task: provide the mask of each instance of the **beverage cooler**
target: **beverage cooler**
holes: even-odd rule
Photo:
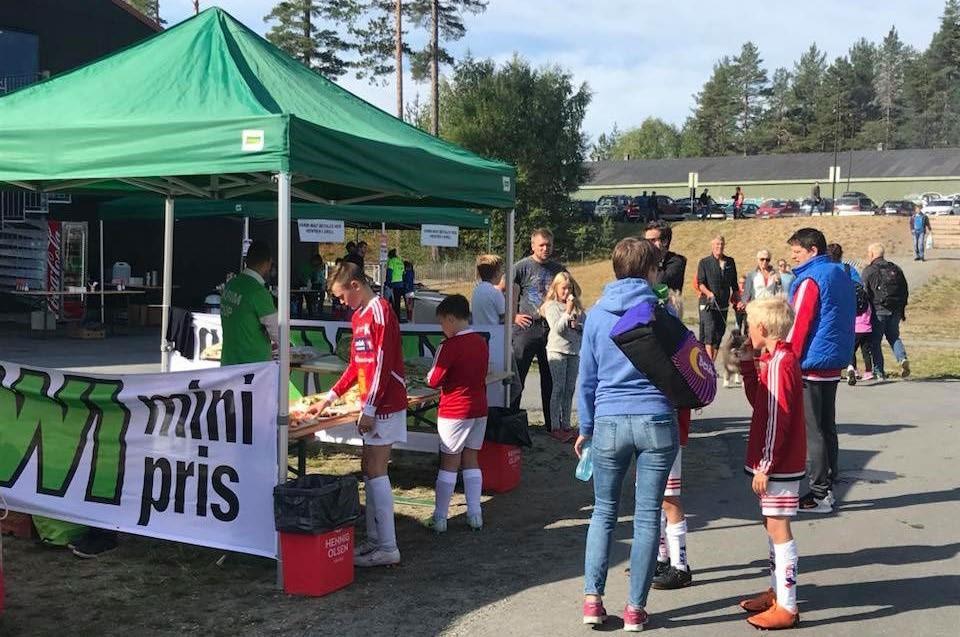
[[[69,222],[49,221],[48,278],[48,290],[64,291],[86,287],[87,281],[88,227],[87,222]],[[82,320],[84,315],[84,297],[50,297],[51,309],[60,320]]]

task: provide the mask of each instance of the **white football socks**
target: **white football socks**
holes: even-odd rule
[[[777,587],[776,560],[776,553],[775,553],[773,540],[768,535],[769,563],[770,587],[776,595]]]
[[[665,529],[670,557],[671,565],[682,570],[686,570],[687,566],[686,545],[686,541],[687,525],[685,519],[676,524],[667,524]]]
[[[467,505],[467,514],[471,516],[481,515],[482,470],[478,468],[476,469],[464,469],[462,472],[464,484],[464,488]]]
[[[380,550],[387,551],[393,551],[397,549],[394,515],[394,500],[389,476],[385,475],[368,480],[368,485],[374,497],[374,506],[376,517],[376,530]]]
[[[376,520],[375,496],[371,487],[369,477],[363,476],[365,499],[365,514],[366,536],[367,540],[378,545],[379,541],[377,533]]]
[[[665,533],[666,523],[667,525],[666,514],[661,508],[660,521],[660,528],[658,554],[658,562],[667,563],[670,561],[670,555]]]
[[[793,613],[797,613],[797,595],[796,591],[797,581],[798,554],[795,539],[785,543],[774,545],[776,560],[776,577],[777,581],[776,596],[778,605]]]
[[[447,519],[451,500],[455,489],[457,478],[457,473],[440,469],[438,473],[437,480],[435,486],[436,498],[434,515],[434,519]]]

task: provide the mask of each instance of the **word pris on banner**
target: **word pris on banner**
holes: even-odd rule
[[[90,376],[0,363],[0,486],[12,509],[128,532],[270,556],[275,555],[271,494],[276,474],[277,366],[271,363],[181,373],[114,376]]]

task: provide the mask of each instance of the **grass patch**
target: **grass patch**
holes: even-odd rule
[[[937,276],[932,278],[918,291],[911,295],[907,311],[907,321],[902,323],[901,330],[904,335],[925,340],[956,340],[956,327],[960,322],[960,276]]]

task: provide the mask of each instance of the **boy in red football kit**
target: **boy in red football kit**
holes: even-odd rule
[[[354,562],[357,567],[389,566],[400,562],[400,553],[397,546],[394,519],[394,502],[388,471],[392,444],[406,441],[407,396],[398,320],[389,302],[374,293],[359,266],[345,261],[338,267],[329,280],[332,295],[354,310],[352,318],[352,340],[348,367],[326,397],[309,410],[317,415],[356,383],[359,387],[362,410],[357,426],[363,440],[361,464],[366,496],[366,539],[355,548]]]
[[[436,485],[436,499],[435,510],[429,525],[438,533],[446,532],[449,506],[457,480],[457,472],[462,466],[464,487],[467,504],[467,524],[476,531],[483,527],[481,508],[482,475],[478,460],[478,452],[483,445],[487,416],[486,378],[488,367],[489,353],[486,338],[469,328],[470,311],[467,299],[461,295],[450,295],[437,306],[436,314],[446,338],[437,350],[433,366],[426,379],[428,386],[441,389],[437,423],[441,444],[441,460]]]
[[[769,544],[771,586],[769,590],[739,604],[745,611],[759,613],[747,619],[754,627],[770,630],[796,627],[799,623],[796,588],[798,554],[790,526],[790,517],[796,515],[799,503],[799,484],[805,473],[806,455],[806,428],[803,405],[803,385],[799,363],[789,343],[783,340],[791,329],[794,318],[793,310],[783,298],[754,300],[746,307],[750,341],[744,345],[741,367],[746,395],[754,410],[749,433],[745,471],[753,476],[752,489],[759,497]],[[763,349],[757,365],[754,361],[753,351]]]

